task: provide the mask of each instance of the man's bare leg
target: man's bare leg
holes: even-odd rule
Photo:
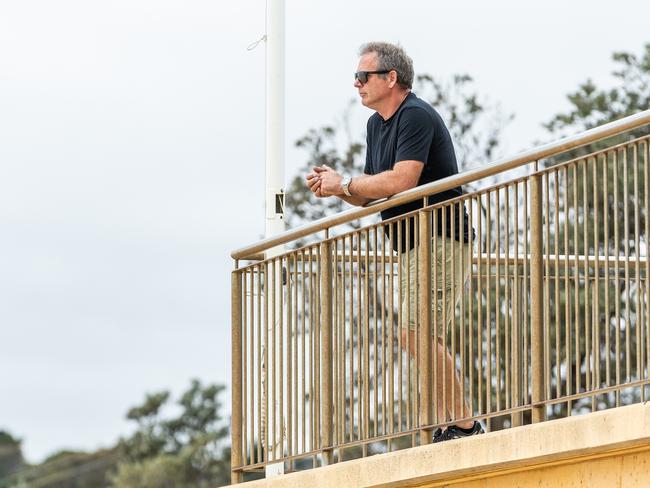
[[[454,359],[441,340],[434,341],[434,346],[437,347],[437,387],[435,392],[438,412],[438,423],[453,418],[458,419],[464,417],[471,412],[469,405],[462,396],[462,389],[456,368]],[[409,355],[416,356],[416,347],[415,332],[410,330],[409,344],[407,344],[407,332],[404,328],[402,331],[402,348],[406,350],[408,346]],[[455,423],[458,427],[466,429],[471,429],[474,425],[474,421],[464,421]],[[452,391],[454,391],[453,398],[453,406],[452,403]]]
[[[469,415],[470,408],[463,396],[462,388],[456,368],[455,362],[453,357],[443,343],[440,340],[434,343],[437,348],[437,358],[438,362],[437,371],[438,375],[436,396],[438,400],[438,412],[446,415],[448,419],[459,419]],[[457,426],[468,430],[474,426],[474,421],[464,421],[456,422]],[[443,408],[443,399],[446,400],[446,404]],[[439,419],[440,422],[445,419]]]

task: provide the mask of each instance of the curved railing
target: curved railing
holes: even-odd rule
[[[650,299],[648,247],[650,232],[650,136],[628,137],[628,131],[650,124],[649,110],[585,132],[391,197],[362,208],[346,211],[234,251],[235,269],[232,274],[232,482],[242,481],[244,473],[280,463],[287,469],[300,469],[431,441],[433,429],[465,420],[479,420],[492,430],[645,400],[650,392]],[[451,200],[336,236],[328,230],[395,205],[469,183],[497,175],[500,182]],[[263,255],[268,249],[319,233],[323,237],[301,248]],[[602,140],[592,153],[562,161],[562,153]],[[467,253],[456,246],[465,225],[474,230],[467,235]],[[511,170],[527,165],[528,173],[508,177]],[[450,309],[443,306],[449,295],[460,296]],[[457,267],[469,270],[469,278],[449,272]],[[455,374],[459,380],[459,388],[445,388]],[[411,295],[415,305],[404,305]]]
[[[520,167],[542,159],[569,151],[608,137],[634,129],[650,123],[650,110],[641,112],[565,138],[520,153],[514,156],[501,159],[485,166],[471,169],[450,177],[417,187],[395,195],[387,199],[378,200],[360,208],[355,208],[308,223],[233,251],[230,257],[237,259],[260,258],[259,254],[269,249],[330,228],[374,214],[386,209],[463,185],[464,185]]]

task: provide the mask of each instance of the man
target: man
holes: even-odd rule
[[[360,206],[454,174],[458,172],[453,143],[442,119],[434,109],[411,92],[414,75],[412,61],[401,47],[387,43],[373,42],[362,46],[354,85],[358,90],[363,105],[376,111],[368,120],[366,162],[363,175],[351,177],[342,175],[327,166],[317,167],[307,177],[307,183],[311,191],[318,197],[336,196],[351,204]],[[470,249],[468,243],[468,219],[458,211],[454,220],[448,213],[437,222],[446,221],[446,226],[439,225],[432,262],[439,271],[433,279],[433,297],[438,319],[438,340],[434,339],[438,360],[437,400],[440,417],[462,418],[470,415],[471,409],[462,399],[461,386],[456,371],[454,358],[447,349],[442,338],[442,327],[448,327],[470,269]],[[404,255],[400,272],[402,290],[410,289],[410,297],[404,297],[402,305],[402,346],[409,349],[409,354],[415,355],[416,276],[413,226],[402,225],[401,241],[393,230],[391,237],[393,248]],[[483,433],[479,422],[465,421],[434,432],[434,442]],[[422,199],[382,211],[382,218],[386,220],[422,207]],[[429,197],[429,205],[462,195],[460,187]],[[447,372],[443,380],[443,368]]]

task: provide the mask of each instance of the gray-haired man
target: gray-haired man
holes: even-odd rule
[[[358,91],[363,105],[376,111],[368,120],[366,161],[363,175],[354,176],[342,175],[327,166],[317,167],[306,177],[309,188],[318,197],[336,196],[353,205],[364,205],[373,200],[386,197],[458,173],[457,162],[450,135],[439,114],[428,104],[411,92],[414,75],[412,60],[400,46],[382,42],[372,42],[362,46],[354,84]],[[447,351],[440,331],[451,322],[455,307],[470,270],[470,255],[467,219],[462,216],[456,219],[446,218],[446,228],[439,226],[433,258],[437,271],[431,288],[436,292],[433,296],[438,318],[446,317],[444,321],[438,319],[438,340],[434,339],[438,360],[437,402],[439,411],[445,418],[462,418],[470,415],[471,409],[463,400],[453,356]],[[404,297],[402,305],[402,318],[410,316],[410,320],[402,323],[402,346],[410,345],[408,354],[415,355],[415,303],[416,277],[413,226],[404,226],[401,240],[397,240],[397,232],[392,233],[393,249],[405,254],[402,263],[410,262],[411,269],[400,269],[402,291],[410,288],[410,297]],[[479,422],[464,421],[434,433],[434,442],[482,433]],[[389,219],[423,207],[423,201],[419,200],[382,211],[382,219]],[[463,190],[459,187],[429,197],[428,204],[435,204],[461,195]],[[446,370],[446,377],[443,382],[442,369]],[[452,263],[451,255],[457,256]]]

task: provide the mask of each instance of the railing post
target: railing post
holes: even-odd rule
[[[522,378],[522,356],[521,323],[518,318],[520,313],[520,291],[517,274],[515,272],[515,278],[513,281],[513,316],[517,318],[513,325],[511,343],[511,360],[510,364],[512,379],[512,406],[517,407],[521,406]],[[513,413],[510,417],[512,426],[515,427],[523,425],[523,415],[521,411]]]
[[[232,390],[231,425],[231,484],[243,482],[243,473],[240,468],[243,466],[242,447],[242,335],[242,276],[240,271],[233,271],[231,275],[231,300],[232,352],[231,356],[232,366],[232,377],[231,386]]]
[[[543,349],[544,345],[543,336],[544,332],[543,327],[544,300],[543,283],[543,235],[542,212],[542,186],[540,174],[533,174],[530,179],[531,184],[530,197],[530,209],[531,215],[530,224],[531,252],[530,288],[531,304],[531,363],[532,375],[531,379],[532,393],[532,422],[537,423],[545,420],[545,406],[538,404],[544,400],[544,376]]]
[[[333,377],[332,370],[333,366],[332,349],[332,280],[331,271],[332,267],[331,250],[331,244],[328,240],[320,243],[320,278],[321,308],[320,313],[321,333],[321,447],[323,454],[323,461],[326,465],[332,463],[333,425]]]
[[[417,280],[418,284],[418,295],[420,307],[419,312],[419,330],[418,371],[420,400],[419,405],[419,422],[421,427],[433,425],[432,385],[431,374],[433,368],[432,361],[432,345],[431,302],[432,298],[431,285],[431,232],[430,213],[426,211],[420,211],[418,215],[419,226],[418,247],[418,259],[419,263]],[[432,441],[432,428],[421,428],[420,433],[420,444],[426,444]]]

